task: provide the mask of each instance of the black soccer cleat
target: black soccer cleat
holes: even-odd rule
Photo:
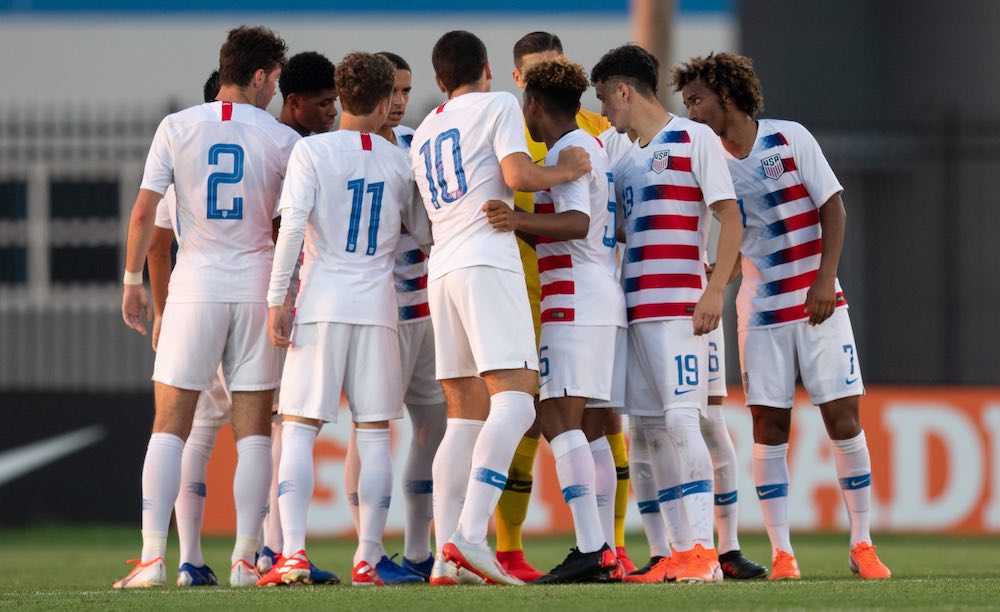
[[[581,553],[577,547],[572,548],[564,561],[531,584],[548,584],[599,583],[617,582],[621,581],[621,573],[615,553],[606,543],[600,550],[588,553]]]
[[[767,576],[767,569],[761,565],[750,560],[743,555],[739,549],[727,552],[719,556],[719,562],[724,575],[725,579],[746,580],[763,578]]]

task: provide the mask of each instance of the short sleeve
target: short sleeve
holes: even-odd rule
[[[789,130],[789,143],[796,166],[808,193],[818,208],[822,206],[834,195],[843,191],[842,187],[817,142],[810,132],[799,124],[795,124],[795,129]]]
[[[141,188],[161,194],[165,193],[168,187],[174,182],[172,158],[169,139],[169,124],[170,116],[162,120],[154,136],[145,165]]]
[[[315,205],[318,188],[318,179],[314,162],[308,150],[308,144],[304,139],[294,146],[290,156],[279,203],[279,212],[292,207],[310,214]]]
[[[736,199],[734,188],[730,172],[724,157],[724,152],[720,139],[713,133],[708,132],[708,127],[703,130],[691,130],[692,140],[692,171],[702,192],[704,201],[709,206],[719,201]]]
[[[492,142],[495,155],[499,161],[512,154],[519,153],[528,154],[528,148],[524,133],[523,115],[515,97],[508,93],[503,93],[496,96],[492,103],[495,107],[496,117]]]
[[[173,189],[168,189],[163,198],[157,205],[154,223],[156,227],[167,229],[173,229],[173,225],[171,217],[171,211],[176,207],[176,196]]]
[[[591,212],[590,197],[590,184],[594,180],[593,171],[572,181],[553,186],[550,190],[556,213],[575,211],[583,212],[589,216]]]

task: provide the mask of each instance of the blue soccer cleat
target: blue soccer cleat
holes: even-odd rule
[[[278,564],[281,556],[280,554],[273,551],[265,545],[257,557],[256,562],[257,569],[262,576],[267,574],[274,565]]]
[[[206,565],[198,567],[190,563],[183,563],[178,570],[177,586],[185,587],[218,586],[218,581],[212,569]]]
[[[375,566],[376,571],[385,585],[389,585],[410,584],[425,581],[420,575],[414,573],[394,562],[395,555],[391,558],[383,555],[379,562]]]
[[[435,559],[432,553],[427,559],[421,562],[415,562],[403,557],[402,568],[407,571],[420,577],[425,581],[429,581],[434,564]]]
[[[319,568],[310,561],[310,580],[312,584],[326,584],[331,585],[340,584],[340,578],[333,573]]]

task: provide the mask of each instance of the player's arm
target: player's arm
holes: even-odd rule
[[[694,311],[693,322],[695,335],[707,334],[718,326],[722,315],[725,289],[739,256],[739,250],[743,236],[742,219],[736,202],[733,198],[712,203],[711,207],[720,223],[720,230],[716,261],[704,292]]]
[[[590,172],[591,168],[590,157],[586,150],[580,147],[567,147],[561,151],[556,166],[537,166],[526,153],[518,152],[505,156],[500,163],[505,183],[512,189],[516,191],[533,192],[550,188],[555,185],[573,180]]]
[[[169,281],[171,270],[171,248],[173,241],[173,232],[166,228],[155,226],[153,230],[147,261],[154,312],[155,316],[152,337],[152,349],[157,350],[159,332],[168,293]]]
[[[517,209],[513,209],[504,202],[497,200],[490,200],[482,208],[492,226],[499,231],[513,231],[532,236],[543,236],[560,240],[567,240],[583,238],[587,236],[590,220],[588,215],[577,210],[573,210],[552,214],[542,214],[530,213]]]
[[[814,325],[821,324],[832,315],[836,307],[836,278],[846,230],[846,211],[839,191],[828,199],[819,210],[822,235],[822,248],[820,266],[816,278],[808,290],[804,307],[810,313],[809,324]]]
[[[151,320],[152,312],[148,295],[142,282],[142,273],[152,238],[156,207],[162,198],[162,194],[143,188],[139,192],[130,216],[126,249],[125,269],[127,278],[124,286],[122,306],[122,317],[127,326],[144,335],[146,331],[143,319]]]

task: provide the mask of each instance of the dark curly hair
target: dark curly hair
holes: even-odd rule
[[[607,52],[592,69],[590,77],[593,84],[614,80],[624,82],[636,89],[642,96],[651,97],[656,96],[658,81],[659,61],[650,53],[638,45],[632,44],[627,44]]]
[[[214,70],[203,85],[203,91],[204,101],[207,103],[214,102],[218,96],[220,88],[220,81],[219,70]]]
[[[305,96],[315,95],[324,90],[335,89],[334,78],[335,68],[332,62],[322,54],[310,51],[296,54],[290,58],[280,74],[279,85],[283,99],[287,99],[288,95],[293,93]]]
[[[548,114],[573,118],[578,110],[582,94],[587,90],[589,84],[583,67],[564,58],[539,62],[531,66],[524,75],[526,97],[537,99]]]
[[[756,116],[763,108],[763,93],[761,84],[754,70],[752,60],[748,57],[727,52],[711,53],[706,57],[696,57],[685,63],[673,68],[672,75],[674,90],[680,92],[685,85],[697,80],[701,82],[719,96],[720,102],[727,100],[737,108],[752,117]]]
[[[526,55],[548,51],[555,51],[561,55],[563,52],[563,48],[560,38],[556,35],[548,32],[540,31],[536,31],[525,35],[516,42],[513,48],[513,56],[515,67],[520,71],[522,68],[522,58]]]
[[[230,31],[225,42],[220,49],[220,59],[219,63],[220,81],[222,85],[234,85],[242,87],[249,85],[256,70],[261,69],[268,73],[275,69],[284,65],[286,59],[287,45],[280,37],[271,30],[262,26],[241,26]]]
[[[362,52],[353,52],[345,56],[336,68],[335,75],[335,82],[343,109],[351,114],[361,116],[371,114],[381,100],[390,98],[394,86],[396,69],[390,60],[381,55]]]
[[[448,32],[442,36],[435,44],[432,51],[432,64],[436,74],[449,93],[454,91],[462,86],[476,82],[481,76],[488,60],[486,46],[476,35],[466,31],[458,30]]]

